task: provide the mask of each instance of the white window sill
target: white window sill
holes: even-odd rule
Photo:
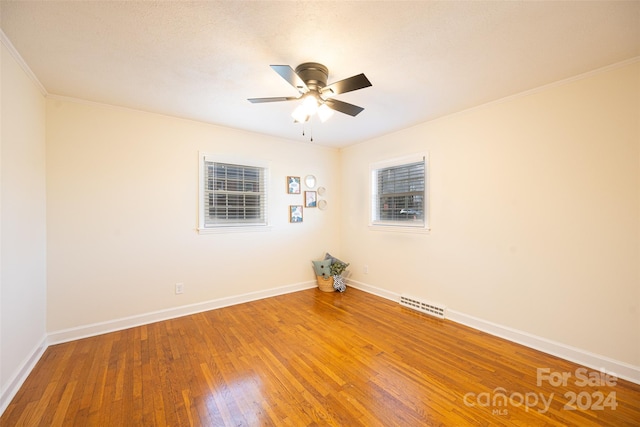
[[[389,224],[370,224],[368,228],[372,231],[391,232],[405,233],[420,234],[429,234],[431,230],[427,227],[421,226],[391,225]]]
[[[246,232],[250,233],[257,232],[264,232],[271,231],[272,226],[266,225],[253,225],[249,226],[222,226],[202,228],[198,228],[197,230],[199,234],[209,234],[232,233],[239,233]]]

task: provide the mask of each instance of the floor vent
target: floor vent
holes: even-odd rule
[[[443,319],[445,318],[446,307],[438,304],[422,301],[415,298],[404,296],[400,296],[400,303],[401,305],[421,312],[430,315]]]

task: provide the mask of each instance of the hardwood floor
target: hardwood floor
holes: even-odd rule
[[[628,382],[600,377],[600,373],[463,326],[417,313],[390,301],[350,288],[344,293],[325,293],[312,289],[49,347],[0,420],[0,426],[307,426],[542,425],[609,426],[638,425],[640,421],[640,386]],[[563,373],[569,374],[565,385],[560,384]]]

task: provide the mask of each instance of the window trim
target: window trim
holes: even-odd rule
[[[430,217],[429,212],[430,205],[429,192],[429,152],[424,152],[377,162],[370,164],[369,171],[370,186],[369,195],[368,226],[371,231],[384,231],[414,233],[428,233],[430,230],[429,221]],[[381,221],[373,220],[377,214],[375,198],[377,197],[377,185],[376,172],[381,169],[397,166],[420,162],[424,161],[425,170],[424,205],[424,220],[423,224],[413,224],[405,222]]]
[[[259,159],[215,154],[204,152],[199,152],[198,159],[199,164],[198,183],[198,223],[197,230],[199,234],[240,232],[259,232],[271,230],[271,220],[269,199],[270,193],[270,163]],[[209,162],[222,163],[260,168],[264,170],[264,197],[266,197],[266,202],[264,210],[265,220],[264,224],[260,223],[251,223],[243,224],[239,223],[223,224],[218,224],[209,226],[205,226],[205,209],[206,205],[204,201],[205,193],[204,179],[206,174],[205,167],[205,162]]]

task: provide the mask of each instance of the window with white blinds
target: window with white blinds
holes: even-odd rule
[[[201,192],[200,229],[211,229],[219,227],[267,226],[267,168],[259,165],[220,161],[205,155],[202,159],[201,178]]]
[[[421,155],[374,164],[371,168],[372,196],[371,211],[371,225],[426,228],[427,224],[427,173],[427,163],[425,155]]]

